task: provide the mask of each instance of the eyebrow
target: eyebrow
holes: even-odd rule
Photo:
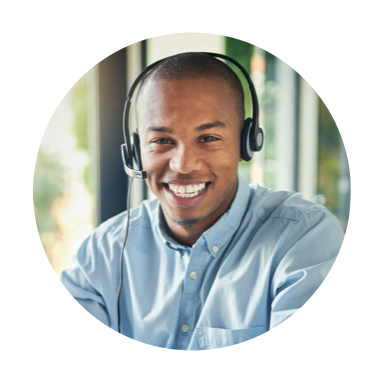
[[[146,128],[146,131],[149,132],[156,132],[171,133],[172,130],[169,129],[165,127],[156,127],[150,126]]]
[[[217,121],[205,124],[202,125],[195,128],[196,131],[202,131],[213,128],[217,127],[221,127],[226,128],[226,124],[224,122],[217,120]],[[172,129],[170,129],[166,127],[158,127],[150,126],[146,128],[147,133],[148,132],[157,132],[168,133],[172,133]]]
[[[218,127],[221,127],[226,128],[226,124],[224,122],[217,120],[219,121],[217,121],[210,123],[204,124],[196,128],[197,131],[203,131],[207,129]]]

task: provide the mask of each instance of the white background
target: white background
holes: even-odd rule
[[[115,382],[144,383],[234,383],[376,383],[383,382],[383,282],[383,223],[383,90],[382,13],[379,1],[277,1],[251,2],[177,1],[138,2],[134,5],[127,1],[67,1],[63,2],[33,1],[8,2],[3,4],[0,25],[2,54],[1,65],[1,138],[0,142],[1,186],[0,192],[1,220],[1,361],[0,380],[5,383],[111,383]],[[158,35],[182,32],[201,32],[225,35],[244,40],[271,52],[299,72],[322,98],[331,112],[341,132],[350,162],[352,193],[350,222],[341,252],[326,281],[309,302],[293,317],[269,333],[240,345],[211,351],[190,352],[167,350],[148,346],[121,336],[101,324],[77,305],[59,281],[48,263],[38,236],[34,217],[32,191],[34,165],[40,141],[51,116],[65,94],[81,76],[101,60],[115,51],[140,40]]]

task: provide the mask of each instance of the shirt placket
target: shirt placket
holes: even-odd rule
[[[195,328],[197,320],[197,312],[199,301],[200,285],[201,287],[202,278],[211,258],[211,256],[205,244],[198,244],[190,251],[190,259],[183,283],[183,289],[181,297],[179,317],[178,328],[178,349],[187,349]]]

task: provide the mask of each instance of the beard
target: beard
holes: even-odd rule
[[[180,218],[176,218],[172,216],[168,214],[170,218],[174,223],[183,227],[191,227],[196,223],[202,219],[200,218],[186,218],[182,219]],[[168,229],[169,229],[168,224],[167,226],[163,208],[160,204],[160,206],[161,212],[164,219],[164,221]]]
[[[194,225],[194,224],[200,220],[200,219],[197,218],[193,219],[182,219],[172,218],[172,221],[176,224],[185,227],[190,227]]]

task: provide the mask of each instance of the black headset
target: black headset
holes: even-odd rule
[[[124,107],[123,118],[123,133],[125,143],[121,145],[121,152],[125,171],[130,177],[144,179],[148,176],[144,169],[143,171],[140,149],[140,140],[137,132],[133,132],[128,140],[129,136],[129,112],[133,95],[137,87],[143,78],[155,67],[161,62],[171,57],[167,57],[156,62],[145,68],[136,79],[129,90]],[[221,54],[205,52],[199,52],[213,57],[222,59],[233,63],[244,75],[248,83],[252,101],[252,118],[245,119],[241,133],[241,149],[240,147],[241,158],[246,161],[250,161],[254,152],[261,150],[264,142],[264,135],[263,131],[259,126],[259,105],[254,85],[249,75],[243,66],[235,60],[225,55]],[[134,169],[134,160],[136,163],[137,169]]]
[[[147,171],[143,170],[140,149],[140,141],[138,133],[134,131],[129,138],[129,114],[132,98],[135,91],[141,80],[155,67],[168,57],[152,64],[145,68],[136,79],[129,90],[124,107],[123,118],[123,133],[125,143],[121,145],[121,151],[125,172],[132,178],[128,187],[127,202],[127,221],[125,235],[120,256],[120,280],[117,295],[117,324],[118,332],[121,333],[121,316],[120,299],[123,282],[123,255],[126,242],[128,237],[130,214],[130,194],[133,178],[145,179],[147,176]],[[205,52],[199,52],[207,55],[226,60],[232,63],[241,70],[247,80],[252,98],[252,118],[245,119],[241,133],[241,146],[240,151],[242,159],[246,161],[250,161],[254,152],[261,150],[264,140],[264,135],[263,131],[259,126],[259,106],[255,88],[251,79],[246,70],[235,60],[225,55]],[[134,169],[134,162],[136,163],[137,169]]]

